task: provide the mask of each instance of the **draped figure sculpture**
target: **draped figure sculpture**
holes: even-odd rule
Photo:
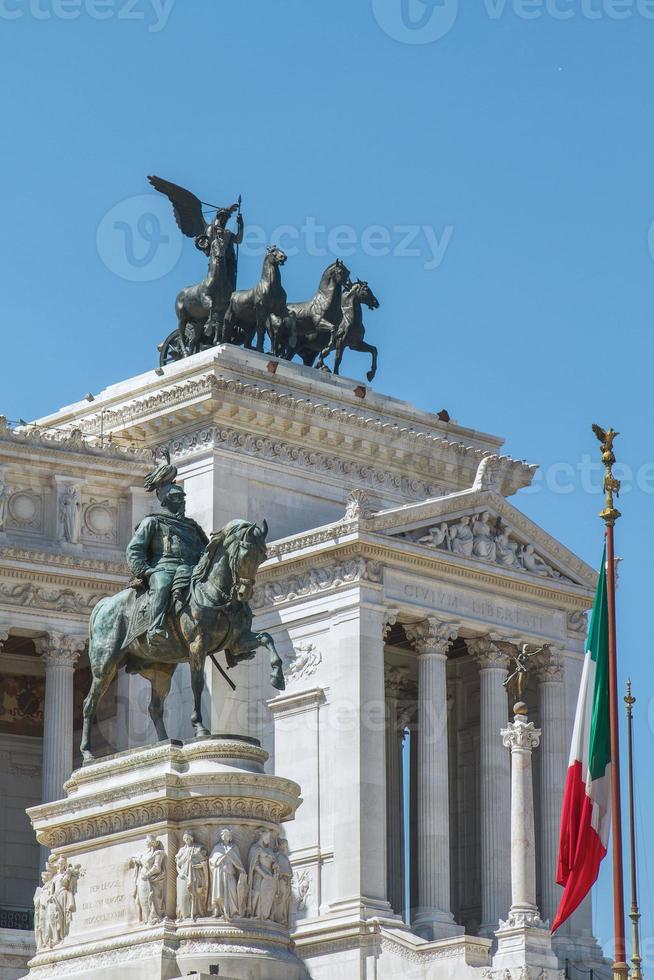
[[[205,847],[196,842],[192,833],[187,831],[183,836],[183,845],[178,851],[175,858],[177,873],[177,920],[194,919],[207,915],[209,888],[208,856]]]
[[[277,856],[272,846],[272,834],[265,829],[260,835],[258,842],[251,847],[249,854],[249,873],[248,880],[250,892],[249,909],[250,914],[253,918],[265,920],[271,919],[277,892],[277,877],[278,869]]]
[[[245,916],[247,910],[248,878],[238,847],[233,841],[233,836],[230,830],[225,828],[221,832],[209,858],[209,866],[211,878],[211,890],[213,913],[215,917],[229,919]]]

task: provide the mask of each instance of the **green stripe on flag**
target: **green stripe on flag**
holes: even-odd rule
[[[609,659],[608,650],[608,615],[606,569],[606,551],[604,551],[592,613],[588,646],[588,654],[595,663],[595,677],[589,748],[589,773],[592,781],[604,777],[607,765],[611,762],[610,743]]]

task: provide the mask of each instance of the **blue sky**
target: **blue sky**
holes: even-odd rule
[[[307,299],[336,247],[356,275],[369,281],[382,306],[366,318],[369,339],[381,348],[377,388],[435,411],[445,406],[460,423],[505,435],[509,453],[543,465],[534,492],[519,494],[516,504],[596,567],[601,557],[602,533],[592,420],[620,429],[617,447],[625,478],[616,550],[622,556],[619,616],[622,679],[629,671],[635,684],[641,815],[642,936],[653,955],[654,846],[645,833],[644,817],[654,804],[654,790],[645,761],[654,750],[654,709],[648,611],[653,579],[654,461],[651,389],[654,288],[654,123],[654,4],[649,0],[485,0],[459,6],[455,0],[314,0],[0,0],[0,79],[3,109],[1,258],[5,288],[0,410],[13,419],[37,416],[154,365],[157,343],[173,328],[175,292],[204,275],[202,256],[176,232],[164,203],[150,196],[145,174],[156,173],[186,185],[210,202],[228,203],[240,193],[252,240],[241,256],[240,284],[252,284],[262,263],[256,242],[275,235],[290,257],[283,276],[291,300]],[[597,935],[611,940],[609,862],[597,889]],[[363,379],[368,366],[365,355],[347,354],[343,372]]]

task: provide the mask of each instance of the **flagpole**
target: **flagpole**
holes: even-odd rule
[[[607,570],[607,593],[609,668],[610,727],[613,866],[614,918],[614,947],[613,980],[628,980],[629,970],[626,960],[624,890],[620,780],[620,761],[616,622],[614,528],[616,521],[621,515],[614,505],[614,494],[619,496],[620,482],[613,475],[612,468],[616,460],[613,451],[613,442],[619,433],[611,429],[604,431],[598,426],[593,426],[594,433],[601,442],[602,460],[605,467],[604,489],[606,496],[605,507],[600,515],[605,524]]]
[[[636,702],[636,698],[632,694],[631,680],[627,681],[627,694],[624,698],[627,708],[628,730],[629,808],[630,822],[631,893],[632,897],[630,917],[632,924],[632,963],[631,980],[642,980],[639,926],[640,915],[638,901],[636,851],[635,820],[634,790],[633,747],[633,706]]]

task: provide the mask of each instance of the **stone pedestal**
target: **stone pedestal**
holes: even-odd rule
[[[304,980],[305,969],[294,953],[289,934],[292,872],[280,823],[292,818],[300,801],[298,785],[292,781],[263,773],[267,755],[253,739],[216,736],[184,743],[172,741],[120,753],[75,771],[64,787],[68,798],[28,810],[39,841],[52,851],[36,910],[37,954],[30,962],[29,980],[64,977],[97,980],[165,980],[198,972],[241,980]]]
[[[536,870],[532,767],[531,758],[533,749],[539,745],[541,733],[528,719],[526,706],[520,703],[515,706],[515,721],[502,730],[504,746],[511,749],[511,880],[512,902],[508,920],[500,923],[500,927],[496,934],[498,946],[490,976],[510,980],[531,976],[531,971],[542,980],[559,980],[563,976],[552,948],[551,935],[547,924],[542,922],[536,902]]]

